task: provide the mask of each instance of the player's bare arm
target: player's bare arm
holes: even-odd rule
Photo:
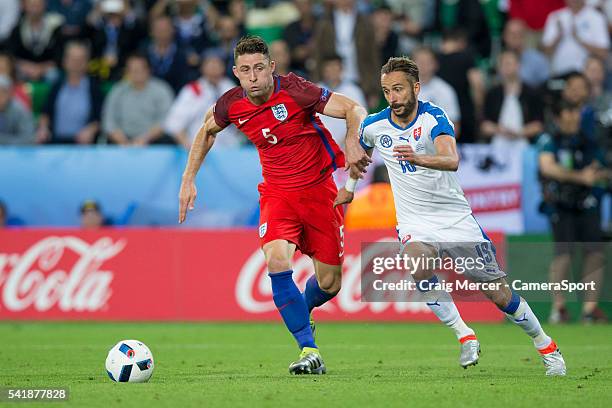
[[[367,115],[365,108],[361,106],[350,98],[338,93],[334,93],[326,105],[322,113],[325,115],[346,120],[347,131],[346,138],[346,170],[353,168],[352,173],[355,173],[355,177],[362,178],[361,173],[364,172],[368,164],[371,163],[371,159],[359,143],[359,127],[361,123]]]
[[[436,151],[436,155],[418,155],[410,145],[403,145],[394,147],[394,156],[401,161],[406,161],[414,165],[442,171],[457,171],[459,163],[459,158],[456,147],[456,142],[454,137],[449,135],[440,135],[433,140]]]
[[[179,223],[183,223],[186,218],[187,210],[193,210],[197,192],[195,184],[195,178],[201,166],[206,155],[213,145],[217,134],[223,129],[216,123],[213,114],[214,106],[206,114],[204,123],[197,134],[191,147],[186,167],[183,174],[179,197]]]

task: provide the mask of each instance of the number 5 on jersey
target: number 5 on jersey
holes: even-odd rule
[[[275,144],[279,143],[277,137],[273,134],[268,133],[271,131],[270,128],[263,128],[262,131],[263,137],[271,144]]]

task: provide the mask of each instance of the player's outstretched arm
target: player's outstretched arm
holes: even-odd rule
[[[216,123],[213,114],[213,107],[206,114],[204,123],[195,138],[190,150],[187,164],[183,174],[179,196],[179,223],[183,223],[186,218],[187,210],[193,210],[197,192],[195,184],[195,178],[199,170],[206,155],[211,148],[215,140],[216,134],[223,129]]]
[[[359,142],[359,128],[361,123],[367,115],[366,109],[351,99],[339,93],[333,93],[325,107],[322,113],[325,115],[346,120],[347,133],[345,138],[346,142],[346,169],[353,167],[362,173],[371,161],[370,157],[366,153]]]
[[[455,138],[449,135],[441,134],[434,139],[434,144],[436,151],[436,155],[418,155],[410,145],[395,146],[394,151],[394,156],[401,161],[406,161],[414,165],[442,171],[457,171],[459,163],[459,157],[457,151]]]

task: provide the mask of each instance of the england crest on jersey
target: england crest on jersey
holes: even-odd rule
[[[284,121],[288,116],[288,112],[286,106],[282,103],[271,107],[271,109],[275,118],[280,121]]]

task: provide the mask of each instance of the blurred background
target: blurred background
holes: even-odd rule
[[[200,173],[198,205],[184,226],[177,226],[177,194],[188,150],[208,108],[237,82],[232,73],[234,44],[245,34],[259,35],[268,41],[279,75],[292,71],[334,91],[343,93],[375,112],[387,106],[379,88],[379,69],[390,56],[410,55],[420,67],[421,98],[443,107],[455,125],[462,162],[458,176],[480,224],[511,252],[512,243],[567,241],[607,241],[610,236],[610,161],[612,157],[612,69],[610,51],[612,0],[231,0],[1,0],[0,5],[0,229],[0,286],[4,284],[2,318],[53,317],[243,319],[254,314],[274,319],[257,244],[259,163],[256,149],[233,126],[221,132]],[[348,269],[359,255],[359,242],[394,237],[395,216],[387,176],[377,157],[347,215]],[[234,311],[222,316],[206,310],[191,285],[203,276],[193,266],[203,253],[197,242],[206,242],[216,256],[206,273],[227,268],[219,259],[236,257],[220,290],[235,294]],[[113,306],[122,293],[117,281],[130,282],[143,267],[161,291],[173,286],[172,306],[163,311],[154,304],[129,312]],[[577,280],[593,272],[604,283],[608,265],[590,259],[569,262],[559,251],[541,257],[533,268],[534,279],[558,278],[573,273]],[[547,299],[539,311],[558,323],[572,318],[604,322],[610,303],[601,308],[596,297],[586,306],[565,306],[570,299]],[[551,155],[559,166],[576,174],[571,183],[539,168],[541,155]],[[342,120],[322,118],[342,147],[346,129]],[[426,310],[395,310],[386,316],[394,320],[411,313],[428,319]],[[348,306],[326,312],[338,319],[352,312]],[[343,185],[347,175],[337,171],[337,184]],[[66,273],[51,280],[53,270]],[[87,268],[67,254],[78,255]]]

